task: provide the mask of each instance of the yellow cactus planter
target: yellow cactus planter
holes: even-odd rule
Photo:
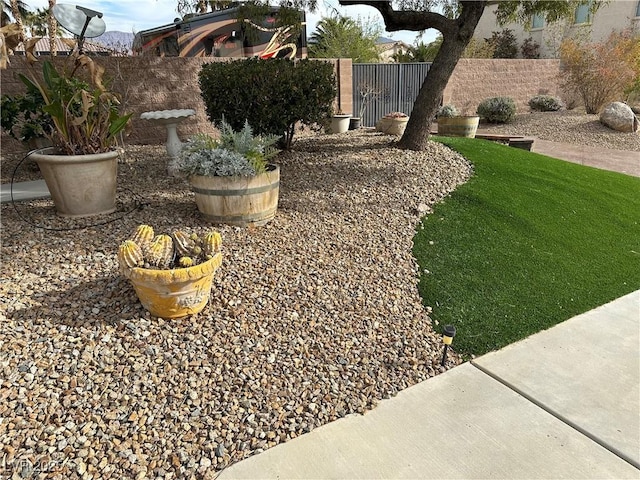
[[[137,267],[131,268],[126,267],[122,268],[123,275],[130,280],[142,305],[154,316],[164,318],[178,318],[198,313],[203,310],[209,300],[214,273],[221,264],[222,258],[221,253],[216,253],[212,258],[200,264],[185,268],[179,268],[167,270],[160,270]]]

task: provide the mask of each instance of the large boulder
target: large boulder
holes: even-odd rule
[[[640,127],[640,122],[632,110],[627,104],[620,102],[613,102],[606,106],[600,115],[600,122],[605,125],[617,131],[626,132],[636,132]]]

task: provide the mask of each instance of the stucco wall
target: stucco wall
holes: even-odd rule
[[[640,16],[636,15],[637,10],[640,0],[615,0],[601,6],[592,18],[590,23],[574,24],[572,19],[555,23],[550,25],[545,23],[543,27],[529,30],[528,26],[518,23],[512,23],[502,26],[497,24],[495,13],[498,6],[492,5],[486,8],[474,32],[474,38],[481,40],[492,37],[492,32],[510,28],[514,33],[519,47],[526,38],[530,37],[539,44],[542,58],[557,58],[560,44],[564,37],[574,37],[583,38],[592,42],[604,42],[613,30],[620,31],[631,27],[640,33]]]
[[[547,94],[559,96],[559,61],[552,59],[526,60],[520,59],[461,59],[456,67],[443,95],[443,104],[454,104],[461,113],[473,114],[481,101],[489,97],[506,96],[514,98],[518,113],[529,111],[528,102],[531,97],[538,94]]]

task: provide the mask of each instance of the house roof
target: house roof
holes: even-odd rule
[[[379,52],[384,52],[390,50],[392,50],[398,48],[398,47],[404,49],[402,50],[407,50],[411,47],[409,45],[402,41],[391,41],[393,42],[383,43],[378,43],[376,46]]]
[[[83,49],[86,52],[103,55],[107,55],[111,54],[111,50],[105,46],[84,40]],[[33,52],[36,55],[48,55],[50,52],[50,43],[48,38],[42,38],[36,42]],[[72,45],[68,45],[66,42],[71,39],[56,38],[54,45],[58,54],[65,55],[69,55],[73,49]],[[23,55],[25,54],[24,44],[20,43],[14,50],[14,54]]]

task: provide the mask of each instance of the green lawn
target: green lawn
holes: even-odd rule
[[[435,212],[423,220],[414,240],[414,254],[423,272],[418,286],[425,305],[433,307],[432,317],[441,325],[452,324],[458,329],[453,346],[464,354],[481,354],[499,348],[640,288],[640,178],[586,167],[482,140],[443,138],[437,139],[459,152],[474,164],[474,173],[472,178],[435,207]],[[603,325],[602,335],[607,336],[607,327]]]

